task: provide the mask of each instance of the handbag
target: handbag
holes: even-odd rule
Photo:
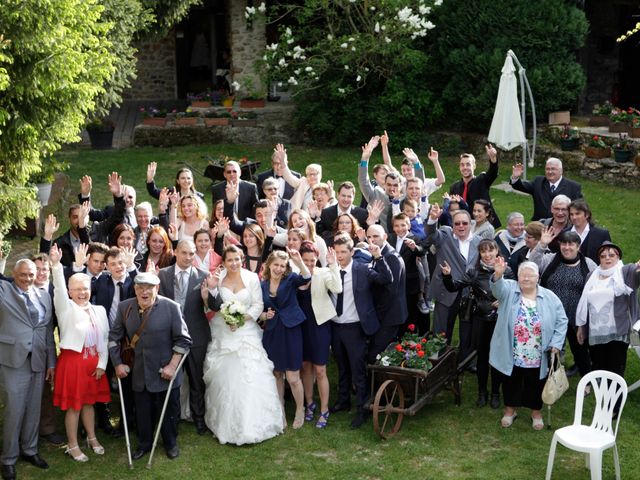
[[[549,369],[548,377],[545,383],[542,395],[543,402],[548,405],[552,405],[569,389],[569,382],[565,372],[564,366],[560,362],[559,354],[556,353],[551,356],[551,363]]]
[[[135,347],[146,324],[149,314],[149,309],[143,315],[143,319],[141,325],[130,340],[126,334],[122,337],[120,345],[120,352],[122,363],[128,366],[132,372],[135,361]],[[125,321],[128,317],[133,305],[129,305],[124,317]]]
[[[460,303],[459,313],[459,317],[461,322],[471,322],[472,318],[475,311],[475,298],[472,291],[470,289],[468,296],[461,298]]]

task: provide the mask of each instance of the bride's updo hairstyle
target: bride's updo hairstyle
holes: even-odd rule
[[[223,262],[226,261],[227,256],[230,254],[239,254],[242,262],[244,259],[244,254],[242,250],[242,249],[235,245],[230,245],[225,248],[224,248],[222,256]]]
[[[279,250],[273,250],[270,254],[263,266],[263,270],[262,275],[263,280],[270,280],[270,267],[273,262],[277,259],[285,261],[287,267],[283,275],[283,278],[292,272],[292,270],[289,261],[290,256],[286,252]]]

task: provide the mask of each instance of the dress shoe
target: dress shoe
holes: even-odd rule
[[[574,364],[566,370],[566,373],[567,377],[572,377],[579,373],[578,365]]]
[[[16,470],[15,465],[2,465],[1,470],[1,474],[3,479],[6,480],[15,480],[16,478]]]
[[[45,435],[39,435],[41,436],[39,437],[53,445],[58,446],[62,445],[67,442],[66,441],[66,437],[63,435],[53,432],[53,433]]]
[[[361,410],[356,413],[356,415],[350,425],[351,429],[355,429],[359,428],[366,422],[370,415],[368,411]]]
[[[208,429],[203,419],[195,419],[194,422],[196,429],[198,435],[203,435],[207,433]]]
[[[22,454],[21,457],[24,460],[39,468],[44,469],[48,469],[49,467],[48,463],[37,453],[33,455],[28,455]]]
[[[478,407],[482,407],[486,406],[487,402],[487,392],[479,392],[478,395],[478,397],[476,401],[476,406]]]
[[[172,460],[178,457],[180,452],[178,447],[177,445],[167,450],[166,451],[166,456],[171,460]]]
[[[137,448],[132,454],[132,459],[134,460],[138,460],[145,456],[148,452],[148,451],[141,448]]]
[[[351,404],[344,402],[336,402],[329,410],[331,414],[336,413],[342,411],[348,412],[351,408]]]
[[[492,409],[497,409],[499,408],[501,403],[500,400],[500,395],[498,394],[492,394],[491,397],[490,405]]]

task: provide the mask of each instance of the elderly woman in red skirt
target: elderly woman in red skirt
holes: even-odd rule
[[[107,344],[109,327],[106,313],[103,307],[90,304],[90,276],[81,273],[75,274],[69,279],[68,293],[64,277],[63,267],[60,263],[61,251],[54,245],[51,250],[50,255],[54,288],[54,304],[59,327],[61,353],[57,363],[53,400],[54,405],[66,410],[65,425],[68,442],[68,447],[65,452],[75,461],[86,462],[89,458],[80,450],[77,435],[80,416],[87,434],[87,445],[98,455],[104,455],[104,449],[97,439],[95,433],[94,402],[110,402],[110,391],[105,372],[108,356]]]

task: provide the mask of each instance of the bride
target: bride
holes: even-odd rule
[[[261,442],[282,433],[284,418],[273,372],[273,364],[268,358],[262,344],[262,331],[255,321],[263,311],[262,295],[259,280],[256,274],[242,268],[243,253],[237,246],[228,246],[223,253],[224,270],[220,269],[216,275],[218,279],[217,290],[224,303],[233,300],[246,305],[245,324],[239,327],[228,325],[219,312],[211,322],[212,340],[209,344],[204,364],[205,398],[205,422],[220,442],[241,445]]]

